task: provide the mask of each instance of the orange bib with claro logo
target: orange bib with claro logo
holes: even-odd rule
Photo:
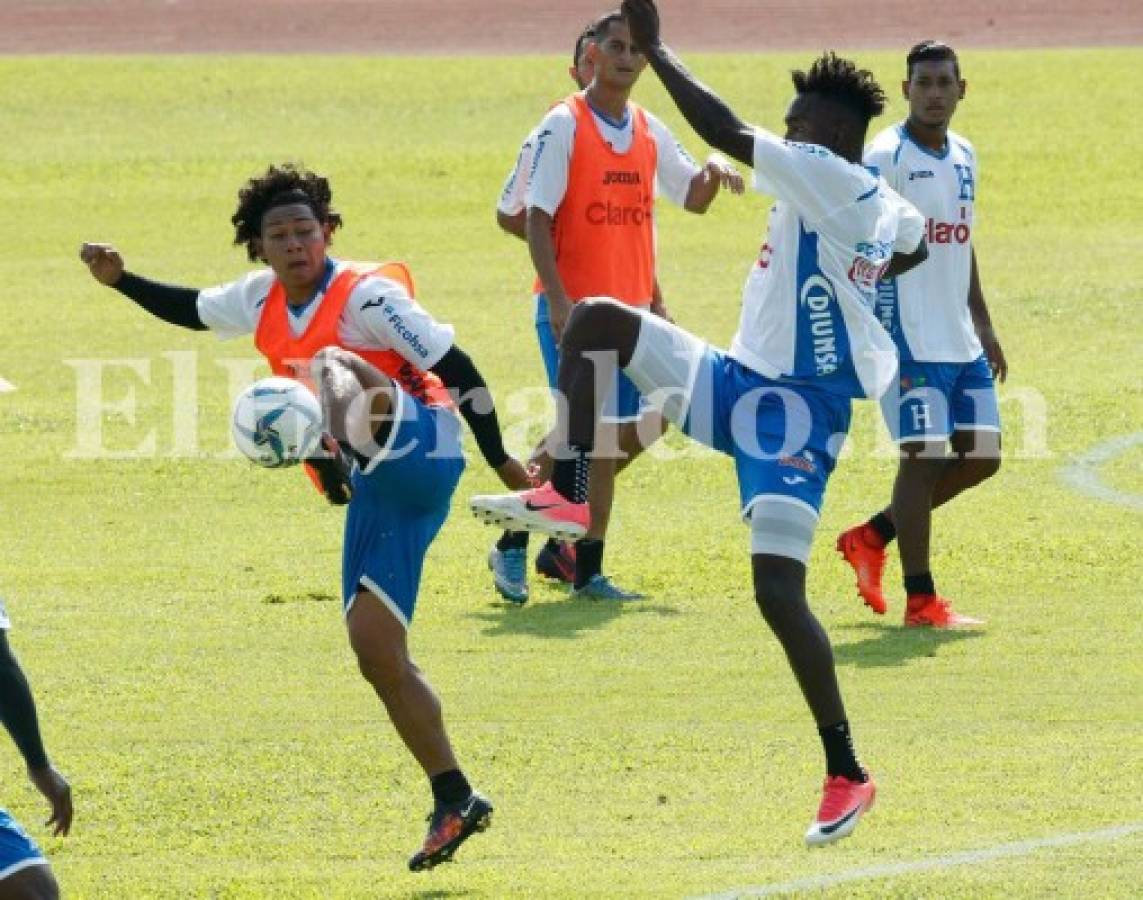
[[[264,304],[254,337],[255,346],[267,359],[274,373],[300,380],[312,389],[310,363],[317,352],[328,346],[342,346],[339,335],[339,322],[350,295],[363,278],[373,275],[388,278],[403,285],[411,297],[415,296],[411,273],[402,262],[383,263],[348,263],[331,280],[310,323],[300,335],[294,336],[290,327],[285,290],[280,281],[275,280]],[[442,381],[434,374],[417,368],[396,351],[343,347],[366,360],[396,382],[403,391],[426,405],[452,407],[452,400]]]
[[[574,94],[565,101],[577,121],[565,195],[553,221],[553,236],[557,266],[567,294],[573,302],[588,296],[609,296],[632,305],[645,306],[651,302],[654,282],[654,233],[653,210],[658,151],[643,110],[633,103],[629,106],[633,131],[631,146],[626,153],[616,153],[604,139],[583,93]]]

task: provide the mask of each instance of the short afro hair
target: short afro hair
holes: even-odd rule
[[[887,101],[886,95],[872,73],[865,69],[858,69],[852,61],[838,56],[832,51],[828,51],[813,62],[808,71],[796,70],[792,72],[792,80],[798,95],[814,95],[826,98],[848,109],[865,124],[883,112]]]
[[[271,209],[296,203],[308,206],[318,221],[332,232],[342,226],[342,216],[331,207],[331,190],[327,179],[293,162],[279,165],[270,165],[262,175],[250,178],[238,193],[238,206],[231,220],[235,230],[234,245],[245,245],[250,261],[261,259],[254,242],[260,237],[263,217]]]
[[[937,62],[952,61],[956,78],[960,79],[959,61],[955,51],[948,45],[940,41],[929,39],[921,42],[912,47],[909,51],[906,58],[907,70],[907,79],[911,79],[913,72],[914,64],[921,62]]]

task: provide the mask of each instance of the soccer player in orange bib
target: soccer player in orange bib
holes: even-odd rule
[[[509,231],[519,224],[519,213],[525,209],[524,232],[537,273],[536,327],[549,384],[555,390],[559,358],[558,340],[573,304],[586,297],[606,295],[666,317],[655,277],[654,201],[657,190],[691,213],[705,213],[723,185],[740,194],[744,189],[743,177],[717,153],[700,168],[659,120],[629,99],[632,90],[646,63],[632,44],[623,16],[617,11],[601,16],[583,33],[577,46],[575,77],[591,83],[554,106],[528,138],[502,196],[498,220]],[[614,434],[597,445],[618,449],[618,458],[601,451],[593,461],[592,527],[576,545],[574,556],[574,596],[607,600],[636,600],[642,595],[621,589],[601,572],[616,472],[665,431],[664,419],[644,405],[636,387],[620,373],[615,390],[606,402],[602,422]],[[521,604],[528,598],[525,561],[527,533],[507,531],[489,554],[497,591],[508,600]],[[551,542],[537,559],[543,573],[561,576],[568,561]]]
[[[506,485],[527,485],[524,467],[504,451],[497,416],[481,375],[455,340],[452,326],[437,322],[413,297],[412,279],[403,265],[336,261],[327,254],[333,234],[343,222],[333,207],[328,180],[315,173],[288,165],[273,166],[244,185],[234,217],[235,243],[245,247],[250,260],[268,265],[225,285],[202,290],[157,283],[126,271],[120,254],[110,244],[86,243],[79,253],[94,277],[167,322],[194,330],[212,330],[220,339],[250,334],[275,371],[310,382],[320,395],[328,431],[325,454],[310,461],[329,501],[348,505],[342,559],[342,599],[348,635],[361,671],[382,701],[398,734],[429,778],[435,806],[425,842],[409,861],[411,870],[428,869],[451,858],[463,840],[489,823],[493,804],[470,786],[453,753],[436,693],[409,654],[406,635],[414,612],[425,553],[447,517],[451,498],[464,467],[454,392],[484,458]]]

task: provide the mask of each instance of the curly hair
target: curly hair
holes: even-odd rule
[[[793,82],[798,95],[812,94],[824,97],[848,109],[866,124],[884,110],[887,100],[885,93],[871,72],[865,69],[858,69],[852,61],[838,56],[831,50],[814,60],[808,72],[796,70],[791,73]]]
[[[271,209],[296,203],[308,206],[318,221],[329,228],[331,233],[343,225],[342,216],[331,207],[331,190],[327,179],[293,162],[279,165],[270,165],[262,175],[250,178],[238,192],[238,206],[231,220],[235,230],[234,245],[245,245],[250,261],[256,261],[260,258],[254,242],[260,237],[263,217]]]

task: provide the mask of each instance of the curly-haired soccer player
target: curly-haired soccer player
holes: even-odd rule
[[[569,441],[548,485],[518,494],[473,499],[473,510],[490,521],[565,535],[581,533],[590,518],[585,500],[597,408],[591,354],[614,351],[623,370],[685,433],[735,458],[742,514],[749,524],[754,593],[760,611],[782,645],[815,720],[825,750],[827,774],[822,801],[805,837],[809,844],[825,844],[849,835],[874,799],[874,782],[856,758],[826,633],[809,608],[805,593],[806,567],[826,484],[850,423],[851,398],[880,395],[893,379],[897,362],[894,344],[872,312],[878,280],[919,263],[926,256],[921,215],[860,164],[869,119],[882,112],[885,96],[871,74],[830,52],[793,76],[796,94],[786,113],[786,140],[743,122],[714,93],[694,79],[659,38],[657,10],[651,0],[629,0],[622,5],[633,37],[687,120],[708,143],[754,169],[756,190],[776,197],[766,242],[746,281],[739,330],[725,353],[660,318],[606,298],[581,302],[572,312],[563,339],[559,386],[568,399],[562,422]]]
[[[413,298],[412,280],[404,266],[340,262],[328,255],[332,236],[343,222],[333,207],[326,178],[290,164],[272,167],[243,186],[233,221],[236,244],[244,246],[250,259],[268,265],[225,285],[201,290],[160,284],[125,271],[122,258],[110,244],[85,243],[80,254],[93,276],[167,322],[195,330],[209,329],[224,338],[250,334],[276,373],[313,381],[326,413],[327,453],[311,462],[324,493],[334,503],[348,503],[342,565],[342,593],[348,636],[362,672],[383,703],[398,734],[430,779],[435,805],[424,846],[409,860],[410,869],[425,869],[449,859],[469,834],[486,826],[493,806],[473,789],[459,768],[443,724],[440,701],[407,649],[407,631],[413,615],[425,553],[444,522],[464,465],[454,393],[459,394],[459,411],[471,428],[482,454],[507,487],[528,484],[523,466],[505,452],[495,411],[481,375],[455,340],[452,326],[439,323]]]

